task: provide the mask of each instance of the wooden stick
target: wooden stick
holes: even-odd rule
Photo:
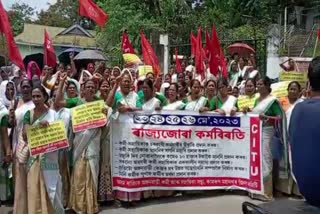
[[[317,37],[314,50],[313,57],[314,58],[315,57],[316,51],[318,44],[319,39],[318,36]]]

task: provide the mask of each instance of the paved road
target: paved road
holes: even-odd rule
[[[253,201],[249,198],[245,196],[225,194],[224,195],[218,194],[220,195],[199,196],[199,195],[191,197],[178,197],[162,199],[154,199],[150,201],[146,202],[142,202],[134,208],[127,209],[123,208],[111,207],[104,207],[100,213],[107,214],[181,214],[242,214],[241,208],[241,204],[245,201],[250,201],[257,204],[262,202],[257,201]],[[0,213],[3,214],[12,213],[9,211],[13,210],[9,207],[3,208],[0,208]]]

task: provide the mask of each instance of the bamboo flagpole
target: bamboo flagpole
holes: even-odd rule
[[[319,36],[317,36],[315,45],[314,49],[313,58],[315,57],[317,46],[318,46]]]
[[[317,48],[318,46],[318,44],[320,36],[320,23],[319,23],[317,32],[317,36],[315,45],[314,49],[313,58],[315,57]]]

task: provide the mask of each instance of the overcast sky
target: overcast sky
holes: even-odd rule
[[[40,11],[42,9],[47,9],[48,7],[48,3],[53,4],[57,1],[55,0],[2,0],[2,2],[4,5],[5,9],[9,9],[12,4],[17,2],[20,3],[25,3],[32,7],[37,11]]]

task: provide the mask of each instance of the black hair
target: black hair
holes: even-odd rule
[[[293,81],[289,83],[287,90],[289,90],[290,87],[294,84],[298,85],[297,86],[299,91],[301,91],[301,86],[299,82],[297,81]]]
[[[313,59],[312,60],[309,65],[308,72],[308,77],[310,84],[312,90],[315,91],[320,91],[320,56],[318,56]]]
[[[181,72],[177,74],[177,77],[179,77],[179,75],[183,75],[185,77],[186,76],[185,73]]]
[[[220,78],[217,82],[217,85],[221,84],[227,87],[228,87],[229,83],[228,85],[228,80],[225,78],[224,77]]]
[[[188,92],[187,83],[184,81],[180,82],[179,81],[178,85],[181,84],[181,85],[184,89],[184,91],[187,95]]]
[[[207,88],[208,84],[211,82],[213,82],[216,88],[217,88],[217,84],[215,80],[209,79],[211,80],[208,80],[205,84],[205,88]]]
[[[147,77],[150,73],[154,78],[155,76],[155,74],[153,72],[150,72],[146,73],[145,77],[146,76]]]
[[[102,86],[103,82],[107,82],[110,88],[110,84],[111,85],[109,80],[105,79],[102,79],[99,83],[99,88]]]
[[[154,86],[152,81],[149,79],[145,79],[144,81],[144,85],[145,84],[153,91],[154,90]]]
[[[31,87],[32,88],[33,88],[33,84],[32,80],[27,79],[23,79],[20,83],[20,88],[24,82],[27,82]]]
[[[179,87],[177,83],[171,83],[169,87],[170,89],[171,85],[172,87],[173,85],[178,93],[178,89]]]
[[[67,87],[68,89],[71,84],[75,86],[77,89],[77,86],[74,82],[70,81],[67,82]]]
[[[10,81],[9,81],[6,86],[7,88],[10,83],[14,88],[15,86],[14,82]]]
[[[201,87],[201,82],[197,79],[192,79],[190,83],[190,88],[192,88],[195,83],[198,82]]]
[[[83,83],[84,87],[86,86],[88,82],[90,82],[94,83],[94,84],[96,88],[96,84],[94,80],[93,79],[89,79],[87,80]]]
[[[255,79],[251,78],[248,78],[245,82],[245,87],[250,80],[253,84],[256,89],[256,83]]]
[[[233,53],[231,58],[234,59],[236,57],[234,56],[239,56],[239,53],[235,52],[237,53]]]
[[[49,95],[44,87],[40,85],[36,85],[38,86],[33,87],[32,91],[37,90],[35,89],[39,89],[44,97],[45,99],[45,103],[48,102],[49,98]]]
[[[271,87],[271,82],[270,78],[266,76],[267,77],[265,77],[261,79],[259,79],[263,81],[263,83],[269,92],[270,94],[272,90]]]
[[[169,87],[170,88],[172,86],[174,86],[176,90],[177,93],[176,98],[177,100],[179,97],[179,92],[178,94],[179,90],[179,87],[177,83],[171,83]]]

